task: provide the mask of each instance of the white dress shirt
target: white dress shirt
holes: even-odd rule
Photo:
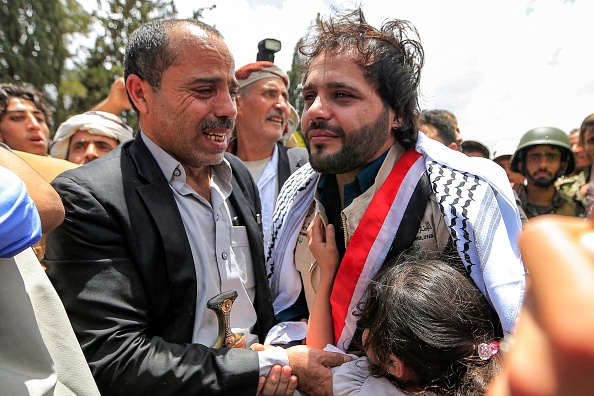
[[[262,212],[262,223],[264,239],[264,248],[266,252],[270,238],[271,227],[273,214],[279,189],[277,176],[278,170],[278,148],[275,143],[273,153],[269,161],[261,172],[257,172],[257,167],[250,166],[250,161],[243,161],[256,182],[260,196]],[[260,161],[252,161],[254,164]]]
[[[179,210],[190,245],[195,266],[197,285],[196,312],[192,342],[210,346],[215,343],[218,332],[218,323],[215,313],[206,307],[207,301],[219,293],[234,289],[238,294],[231,312],[231,324],[233,332],[246,334],[248,346],[258,341],[257,336],[251,332],[257,318],[253,303],[256,291],[251,252],[245,226],[234,226],[231,221],[237,214],[228,199],[232,191],[231,179],[232,173],[229,163],[224,159],[220,164],[211,166],[210,194],[212,198],[210,202],[195,192],[186,182],[185,170],[181,164],[153,142],[146,135],[142,134],[143,141],[155,159],[169,183]],[[275,348],[259,353],[261,375],[266,375],[273,364],[288,364],[287,354],[281,348]]]

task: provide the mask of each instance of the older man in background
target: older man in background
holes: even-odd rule
[[[288,96],[289,77],[282,69],[270,62],[259,61],[240,68],[234,73],[239,85],[237,101],[237,115],[235,129],[236,138],[230,141],[227,151],[231,152],[242,160],[256,182],[260,196],[262,208],[262,221],[265,249],[267,248],[274,209],[278,193],[289,176],[298,168],[309,161],[306,148],[288,148],[283,143],[284,139],[292,134],[300,120],[296,111],[289,103]]]

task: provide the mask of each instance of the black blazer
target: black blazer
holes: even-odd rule
[[[61,196],[66,210],[66,219],[60,227],[48,235],[44,263],[47,267],[47,273],[63,302],[101,393],[107,395],[156,395],[215,394],[252,395],[256,393],[259,371],[257,354],[251,350],[229,349],[218,350],[191,343],[196,303],[196,276],[190,247],[178,209],[168,183],[156,162],[138,135],[135,140],[124,144],[104,157],[79,168],[64,173],[54,180],[53,185]],[[258,318],[254,331],[261,340],[272,325],[273,315],[270,293],[265,271],[261,225],[256,220],[260,205],[257,189],[249,173],[240,160],[229,154],[225,154],[233,169],[233,192],[229,199],[237,210],[240,223],[247,228],[257,283],[255,305]]]
[[[277,169],[277,181],[279,190],[281,189],[285,182],[293,172],[294,172],[300,167],[309,161],[309,157],[306,149],[299,147],[286,147],[282,142],[278,141],[277,144],[279,157]]]

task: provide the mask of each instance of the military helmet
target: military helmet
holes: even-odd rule
[[[519,167],[519,163],[524,161],[524,157],[526,152],[530,147],[540,145],[546,145],[558,147],[561,151],[561,161],[568,163],[564,174],[570,174],[575,168],[575,160],[567,134],[558,128],[550,127],[539,127],[530,130],[523,135],[511,159],[510,168],[513,172],[523,173]]]

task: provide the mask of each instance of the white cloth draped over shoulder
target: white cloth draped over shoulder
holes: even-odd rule
[[[521,306],[525,285],[525,273],[517,243],[517,239],[522,227],[518,210],[511,187],[504,171],[493,162],[483,158],[470,158],[420,134],[415,150],[423,155],[432,190],[446,221],[460,257],[471,277],[499,315],[504,332],[508,334],[512,331]],[[288,179],[279,195],[273,221],[271,239],[267,261],[267,270],[272,292],[275,315],[293,305],[301,292],[301,279],[294,263],[294,250],[308,210],[313,199],[319,174],[308,164],[302,167]]]

